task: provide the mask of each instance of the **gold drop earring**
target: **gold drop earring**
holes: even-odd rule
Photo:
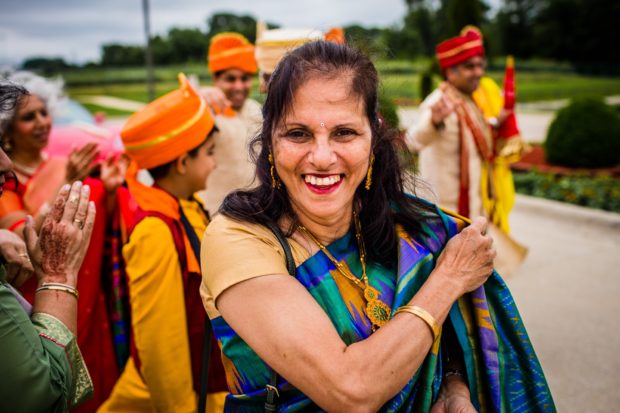
[[[268,156],[268,160],[270,165],[270,174],[272,182],[272,188],[280,189],[281,185],[281,184],[278,178],[277,179],[275,168],[273,156],[271,152],[270,152]]]
[[[369,165],[369,166],[366,177],[365,188],[366,190],[370,190],[372,183],[372,174],[374,162],[374,155],[371,154]]]

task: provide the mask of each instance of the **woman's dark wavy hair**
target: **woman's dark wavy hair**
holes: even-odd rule
[[[294,95],[298,88],[310,79],[322,78],[331,79],[337,78],[350,79],[351,93],[361,98],[364,102],[366,115],[372,130],[372,151],[375,157],[370,190],[366,190],[362,181],[355,193],[363,235],[369,259],[390,268],[397,262],[398,239],[395,224],[400,224],[411,234],[422,231],[422,221],[429,211],[429,207],[405,194],[405,174],[397,155],[397,149],[404,146],[396,131],[384,126],[377,113],[378,97],[378,77],[376,69],[368,57],[352,47],[323,41],[316,41],[301,46],[284,57],[270,78],[266,100],[263,109],[263,120],[262,131],[251,141],[250,152],[256,164],[256,174],[259,184],[256,188],[233,192],[226,197],[220,209],[223,215],[238,220],[261,224],[278,223],[282,217],[289,218],[292,224],[288,229],[288,236],[294,231],[299,220],[292,208],[286,187],[273,188],[268,157],[271,150],[272,133],[292,107]]]

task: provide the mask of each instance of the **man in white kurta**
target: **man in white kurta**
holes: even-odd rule
[[[214,135],[215,143],[214,155],[218,166],[209,177],[206,190],[199,193],[209,213],[215,213],[228,193],[237,189],[250,187],[254,184],[255,167],[249,156],[249,142],[259,132],[262,120],[261,105],[256,101],[248,97],[252,87],[252,82],[257,70],[254,54],[254,47],[243,35],[236,33],[222,33],[212,38],[208,55],[208,66],[214,80],[214,87],[206,88],[201,91],[215,115],[215,122],[219,131]]]
[[[482,113],[472,99],[472,94],[476,90],[485,71],[484,50],[479,32],[469,29],[460,36],[448,40],[437,46],[437,56],[445,78],[441,86],[425,99],[420,108],[420,119],[407,135],[408,148],[419,152],[419,176],[428,186],[427,190],[420,194],[448,209],[470,217],[480,215],[489,215],[484,211],[482,198],[491,196],[492,189],[486,176],[489,161],[492,156],[492,137],[491,130]]]

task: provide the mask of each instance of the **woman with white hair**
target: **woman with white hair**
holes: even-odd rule
[[[27,214],[33,215],[37,222],[41,222],[50,202],[62,185],[86,178],[91,170],[97,153],[96,144],[88,144],[78,150],[74,150],[68,159],[52,157],[48,157],[44,150],[48,144],[52,123],[52,115],[63,98],[62,89],[63,83],[60,79],[48,80],[29,72],[16,72],[9,76],[7,80],[22,86],[31,94],[21,98],[14,110],[4,113],[0,119],[0,132],[4,135],[3,148],[12,160],[22,191],[8,192],[0,204],[0,228],[9,229],[21,235]]]
[[[81,406],[77,411],[90,412],[95,410],[108,396],[119,374],[119,369],[124,359],[114,353],[126,343],[115,347],[117,320],[123,319],[117,315],[111,316],[106,305],[109,299],[104,290],[104,283],[113,284],[111,277],[116,274],[112,269],[104,266],[114,262],[116,250],[110,247],[110,256],[105,256],[106,230],[126,203],[120,201],[124,195],[121,186],[124,179],[125,165],[111,158],[101,163],[100,180],[89,176],[97,164],[98,149],[96,143],[88,143],[72,151],[68,157],[51,156],[46,153],[53,121],[53,115],[63,97],[61,80],[48,80],[30,72],[15,72],[6,79],[27,89],[29,94],[21,97],[14,109],[3,114],[0,120],[0,132],[3,136],[2,147],[11,160],[18,183],[13,190],[5,190],[0,200],[0,228],[10,230],[23,237],[27,215],[33,216],[37,230],[43,220],[59,189],[65,185],[82,180],[90,189],[89,197],[99,211],[83,264],[80,269],[77,289],[80,293],[77,318],[78,341],[96,390],[94,399]],[[12,281],[28,301],[33,302],[37,283],[35,279],[22,275]],[[126,338],[126,331],[122,330],[117,337]],[[84,222],[77,219],[74,225],[83,226]],[[110,284],[110,291],[116,292]]]

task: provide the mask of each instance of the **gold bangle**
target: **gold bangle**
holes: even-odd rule
[[[73,295],[77,299],[79,298],[79,294],[77,289],[69,285],[60,283],[50,283],[44,282],[35,291],[35,293],[46,290],[51,290],[64,292]]]
[[[409,305],[405,305],[398,308],[394,315],[402,312],[406,312],[415,315],[425,322],[430,329],[433,337],[433,343],[436,342],[440,335],[441,331],[440,326],[432,315],[421,307]]]

